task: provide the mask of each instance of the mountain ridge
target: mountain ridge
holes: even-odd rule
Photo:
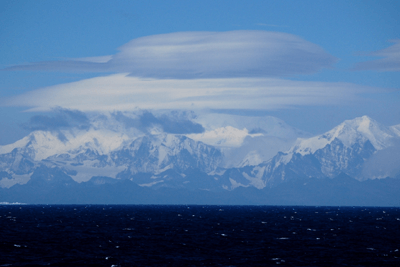
[[[299,138],[295,144],[285,152],[279,152],[272,158],[262,161],[258,151],[251,148],[260,143],[264,134],[260,127],[257,134],[249,134],[248,129],[242,130],[228,126],[240,133],[247,133],[242,145],[248,148],[222,148],[191,139],[189,134],[175,134],[165,133],[152,126],[147,134],[138,130],[129,136],[126,131],[121,133],[101,128],[76,131],[53,132],[37,131],[11,145],[0,147],[0,187],[10,188],[17,184],[26,184],[39,168],[56,168],[78,183],[88,182],[95,177],[107,177],[111,179],[136,181],[139,187],[158,188],[195,188],[196,184],[203,184],[198,189],[231,191],[251,187],[258,189],[271,188],[296,180],[303,180],[312,178],[325,179],[336,177],[342,173],[358,180],[381,178],[385,173],[374,176],[366,177],[366,162],[380,151],[399,150],[393,144],[400,140],[400,126],[385,127],[367,116],[345,121],[324,134],[308,138]],[[224,164],[229,150],[234,151],[246,151],[235,166]],[[400,176],[400,172],[392,168],[388,173],[393,173],[392,177]],[[207,180],[210,185],[197,181],[193,177]],[[56,144],[52,156],[50,152],[52,144]],[[254,143],[251,147],[246,139]],[[244,122],[243,117],[238,125]],[[210,128],[206,125],[205,131]]]

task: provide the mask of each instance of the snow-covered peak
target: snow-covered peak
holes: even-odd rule
[[[59,147],[63,145],[63,143],[57,136],[50,132],[46,131],[36,131],[31,133],[27,136],[15,142],[15,143],[3,146],[0,146],[0,154],[4,154],[12,152],[15,149],[28,149],[30,148],[33,153],[33,159],[40,160],[44,158],[43,155],[46,154],[53,155],[53,153],[49,153],[48,154],[49,150],[54,150],[55,147]]]
[[[116,149],[129,139],[127,135],[108,130],[94,130],[93,129],[86,131],[77,131],[79,132],[66,131],[53,132],[47,131],[34,131],[22,139],[12,144],[0,146],[0,154],[9,153],[16,148],[25,149],[30,149],[34,153],[32,156],[34,160],[39,161],[54,155],[66,153],[70,151],[84,149],[88,148],[97,152],[100,154],[106,154]]]
[[[344,146],[349,147],[356,143],[363,143],[369,140],[376,150],[381,150],[391,145],[391,139],[397,136],[393,130],[382,125],[367,116],[363,116],[354,119],[345,121],[333,129],[321,135],[306,139],[299,139],[298,142],[289,152],[301,153],[301,155],[312,154],[319,149],[321,149],[336,139],[336,138],[342,142]]]
[[[203,133],[197,134],[191,134],[185,135],[188,137],[196,141],[200,141],[207,144],[219,147],[237,147],[241,146],[244,140],[248,136],[252,137],[264,135],[260,133],[254,134],[250,134],[246,128],[240,129],[235,128],[231,126],[225,126],[227,127],[222,127],[207,131]]]

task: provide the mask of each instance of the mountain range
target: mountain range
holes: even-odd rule
[[[209,204],[338,205],[400,205],[400,125],[387,127],[366,116],[345,121],[328,132],[314,136],[288,125],[280,119],[268,116],[254,117],[214,113],[196,114],[192,112],[161,112],[154,114],[144,111],[139,111],[132,113],[109,113],[88,117],[88,125],[56,129],[36,129],[18,142],[0,147],[0,201],[36,203],[90,203]]]

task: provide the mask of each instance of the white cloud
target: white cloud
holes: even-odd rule
[[[396,44],[387,48],[366,54],[369,56],[382,57],[381,59],[372,60],[372,61],[361,62],[356,65],[355,70],[366,70],[389,71],[400,71],[400,39],[395,40],[390,41]]]
[[[222,127],[200,133],[188,134],[186,136],[194,140],[203,142],[210,145],[224,147],[240,147],[247,136],[254,137],[260,136],[264,135],[260,133],[254,134],[250,134],[246,128],[240,129],[235,128],[231,126],[225,126],[227,127]]]
[[[137,108],[144,109],[190,109],[194,110],[207,108],[212,109],[251,109],[266,110],[305,105],[322,105],[353,104],[360,99],[359,94],[366,92],[377,92],[375,88],[346,83],[306,82],[267,78],[230,78],[208,79],[154,79],[131,77],[126,74],[118,74],[109,76],[92,78],[76,82],[53,86],[32,91],[13,97],[1,100],[1,106],[20,106],[29,107],[31,111],[42,111],[57,107],[87,111],[133,110]]]
[[[323,68],[330,68],[337,59],[326,52],[319,46],[294,35],[285,33],[262,31],[232,31],[228,32],[182,32],[149,36],[135,39],[119,48],[119,53],[109,56],[76,59],[61,61],[40,62],[10,67],[4,70],[37,70],[79,72],[83,71],[96,72],[105,72],[128,73],[133,76],[138,77],[167,78],[199,78],[244,77],[278,77],[294,75],[315,73]]]

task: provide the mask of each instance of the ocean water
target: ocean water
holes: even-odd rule
[[[253,266],[400,266],[400,208],[368,207],[232,206],[106,205],[0,205],[0,266]]]

